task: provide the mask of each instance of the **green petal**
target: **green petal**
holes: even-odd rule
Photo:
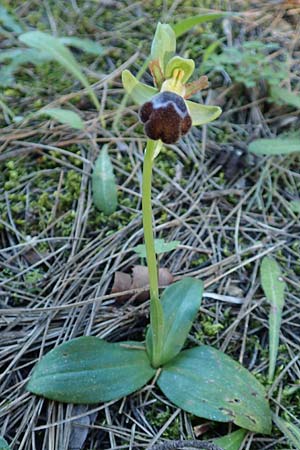
[[[154,95],[158,93],[158,90],[155,88],[147,85],[138,81],[136,77],[132,75],[130,71],[126,70],[122,72],[122,80],[125,91],[128,93],[136,104],[141,105],[150,100]]]
[[[217,106],[208,106],[190,101],[185,101],[186,104],[189,110],[190,115],[192,119],[192,123],[194,126],[201,125],[208,123],[214,120],[219,117],[222,112],[221,108]]]
[[[186,83],[193,73],[195,68],[195,64],[193,60],[194,59],[189,59],[183,58],[179,56],[174,56],[168,63],[166,67],[165,74],[166,78],[171,78],[173,73],[174,69],[179,69],[183,70],[184,74],[184,76],[182,80],[182,83]]]

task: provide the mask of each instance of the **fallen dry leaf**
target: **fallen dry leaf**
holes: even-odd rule
[[[195,435],[197,438],[207,432],[210,428],[210,422],[209,422],[202,423],[204,424],[194,426],[193,428]]]
[[[114,282],[112,288],[111,293],[118,293],[129,290],[145,288],[149,285],[148,268],[144,266],[140,265],[136,265],[132,267],[132,275],[119,271],[115,272]],[[167,268],[159,268],[159,286],[161,287],[169,285],[174,281],[173,276]],[[149,290],[146,290],[136,295],[137,300],[143,301],[149,298]],[[118,297],[118,300],[125,301],[129,299],[133,294],[126,294],[123,296]]]

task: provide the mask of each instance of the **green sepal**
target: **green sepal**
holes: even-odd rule
[[[187,100],[185,102],[188,108],[190,115],[192,119],[192,124],[195,126],[202,125],[210,122],[218,118],[222,112],[221,108],[217,106],[209,106],[197,103]]]
[[[151,366],[145,350],[135,348],[141,347],[141,343],[135,342],[109,343],[98,338],[86,336],[74,339],[53,349],[42,358],[35,368],[26,389],[31,392],[49,399],[67,403],[88,404],[109,401],[123,397],[143,387],[154,375],[155,371]]]
[[[162,294],[161,301],[164,318],[164,331],[162,352],[159,358],[159,364],[162,365],[173,359],[181,350],[185,342],[194,320],[199,310],[201,304],[203,289],[203,283],[199,280],[191,278],[185,278],[167,287]],[[152,360],[153,347],[152,330],[150,325],[146,337],[146,345],[150,360]]]
[[[158,60],[161,68],[162,72],[165,73],[165,69],[168,62],[172,57],[175,53],[176,49],[176,38],[175,33],[170,25],[166,24],[159,23],[157,25],[156,31],[152,42],[151,51],[151,60]]]
[[[208,346],[201,346],[181,352],[177,357],[164,366],[158,380],[158,385],[169,400],[179,407],[197,416],[216,421],[225,422],[232,422],[241,427],[259,433],[269,434],[271,430],[271,412],[266,398],[266,394],[263,387],[249,371],[220,351]]]
[[[158,93],[157,89],[140,82],[129,70],[124,70],[122,73],[122,78],[123,86],[125,90],[131,97],[134,102],[139,105],[143,105],[147,101],[151,100],[152,97]]]
[[[181,80],[183,84],[187,82],[188,80],[192,75],[195,69],[195,64],[193,59],[189,59],[183,58],[179,56],[173,56],[175,57],[171,58],[167,64],[165,71],[165,77],[167,78],[171,78],[174,70],[176,69],[180,69],[184,72],[184,76]]]

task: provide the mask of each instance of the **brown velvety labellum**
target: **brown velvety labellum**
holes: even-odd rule
[[[145,133],[150,139],[157,140],[161,139],[161,141],[167,144],[177,143],[181,136],[186,134],[191,127],[192,121],[185,103],[182,97],[172,92],[166,91],[158,94],[151,99],[151,101],[147,102],[140,108],[139,115],[140,119],[144,124]]]

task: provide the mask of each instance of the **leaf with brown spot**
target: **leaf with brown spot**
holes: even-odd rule
[[[202,346],[182,351],[173,359],[163,366],[157,383],[167,398],[177,406],[197,416],[215,421],[232,422],[241,427],[255,432],[268,434],[271,430],[271,412],[265,396],[265,390],[252,374],[229,357],[220,351],[208,346]],[[254,390],[258,393],[257,398],[250,394]],[[240,401],[228,402],[235,399]],[[209,379],[214,381],[209,383]]]

